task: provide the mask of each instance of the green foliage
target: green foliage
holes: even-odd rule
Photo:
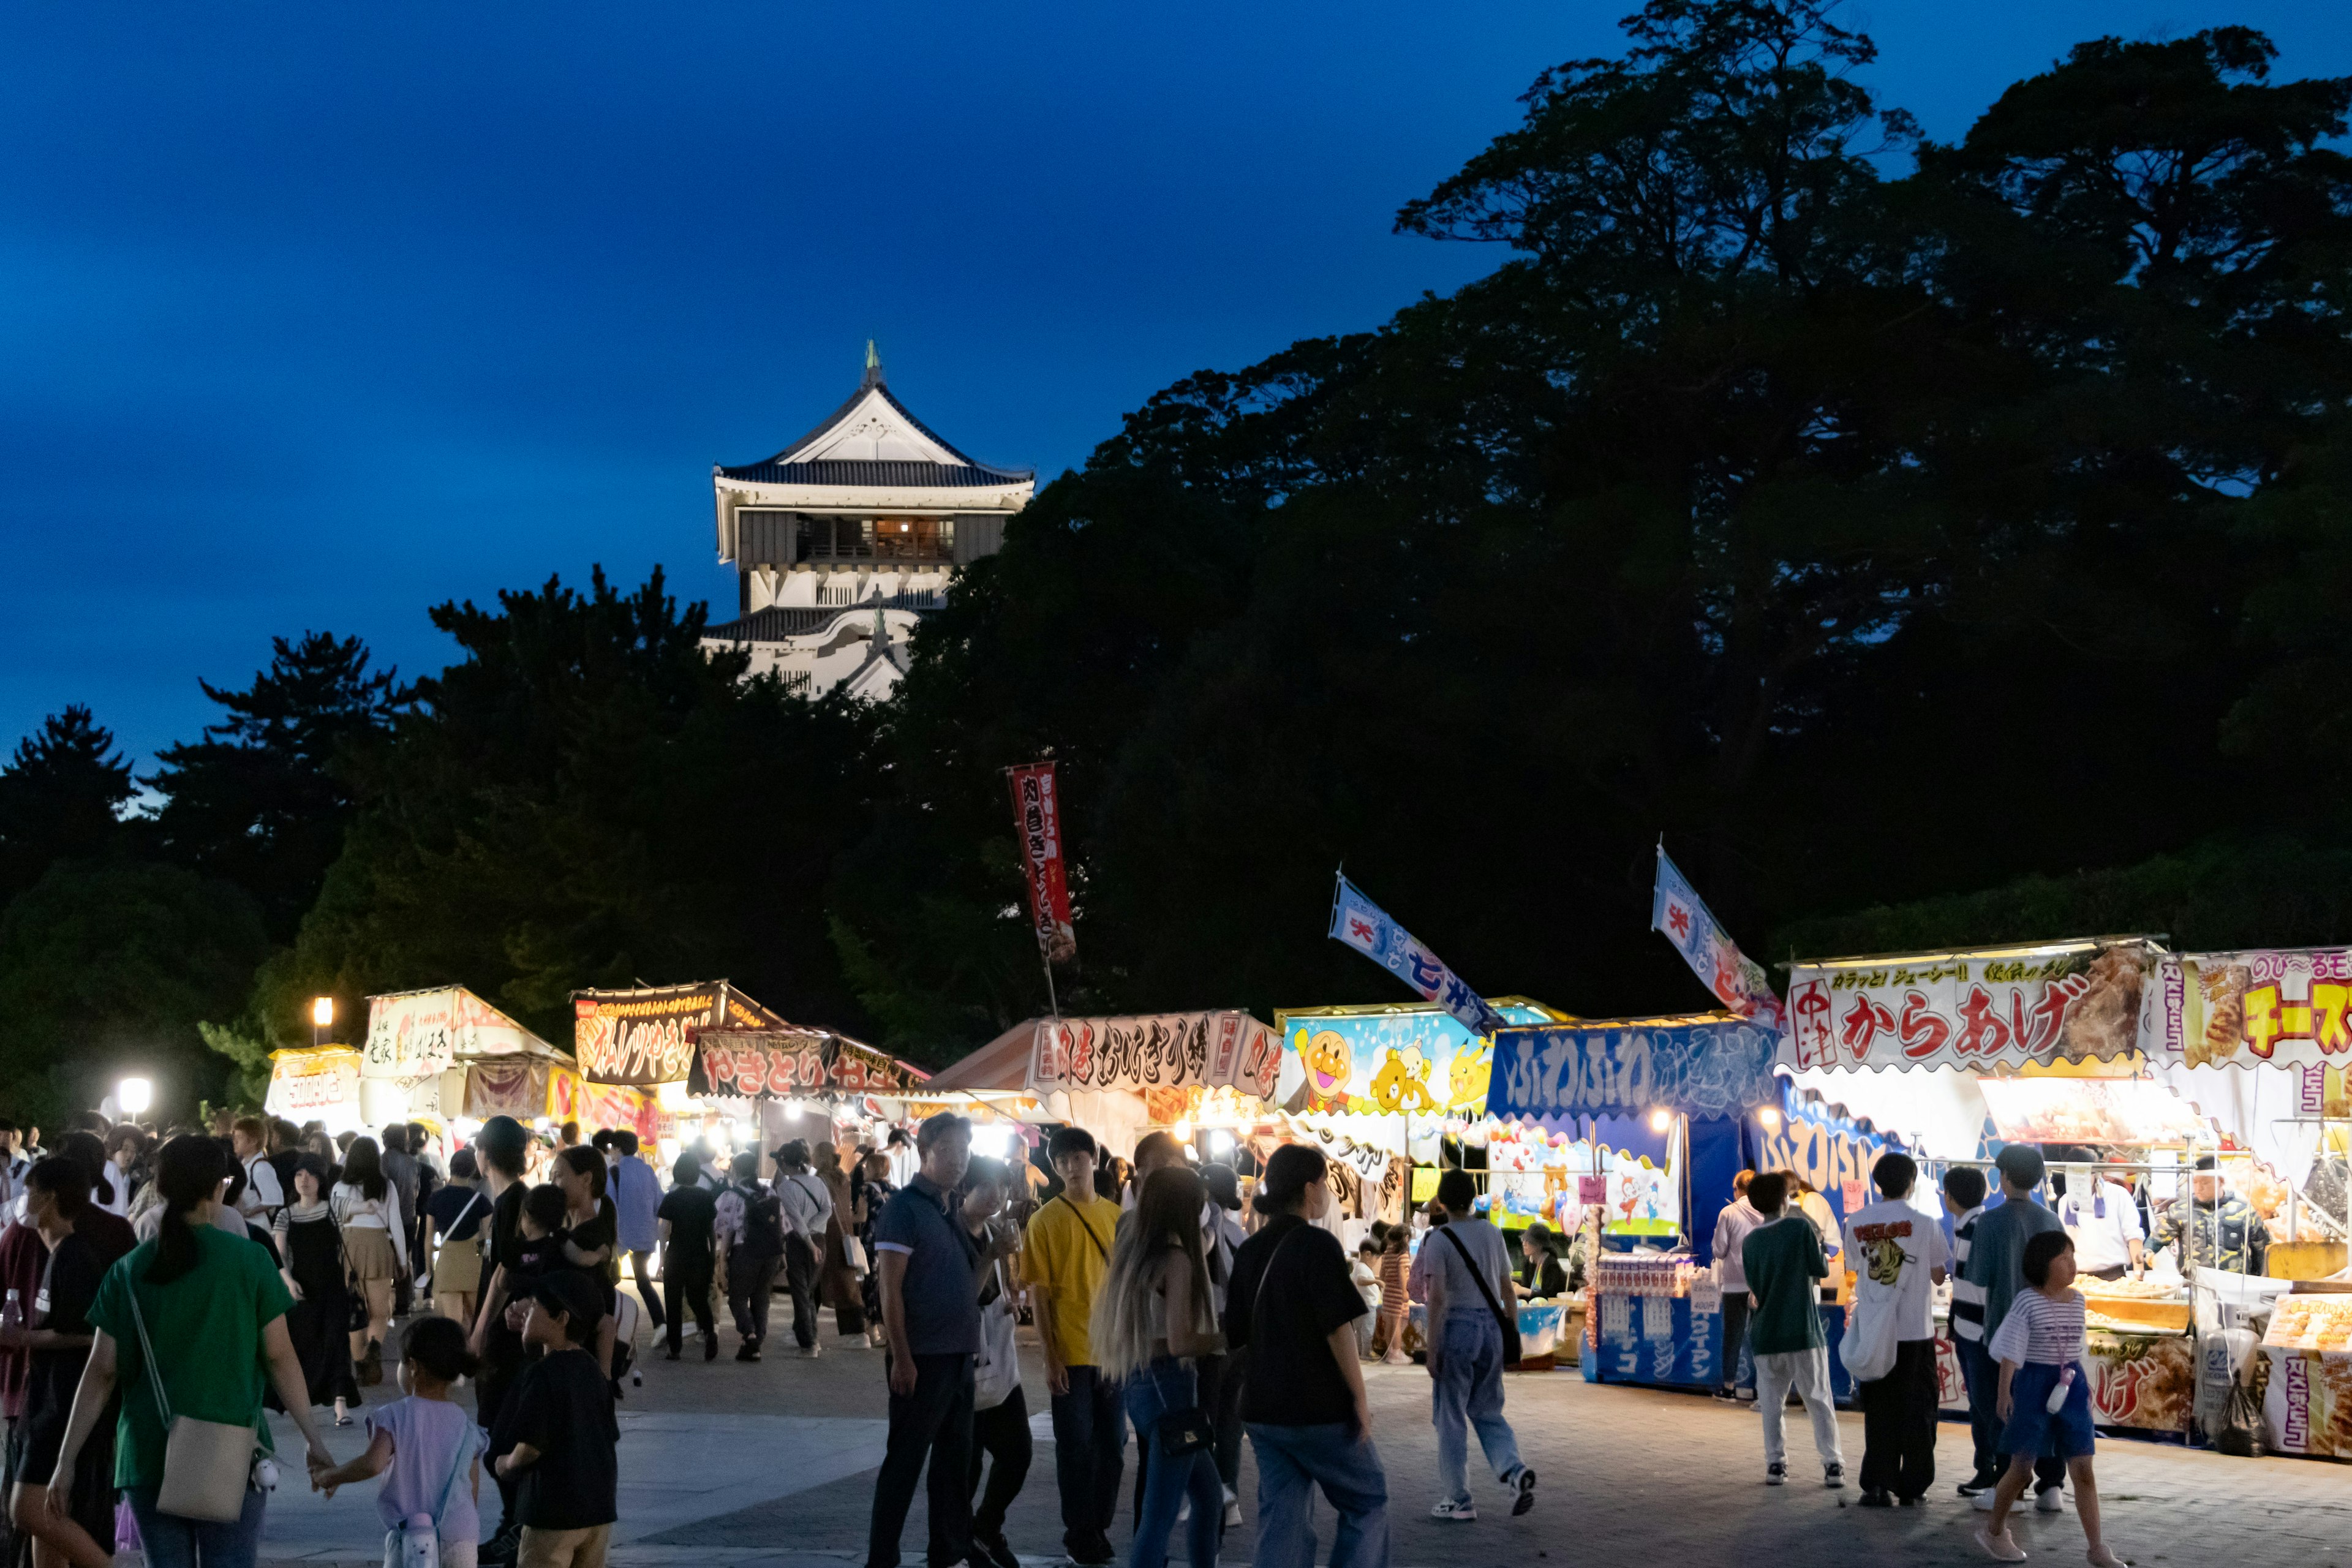
[[[637,591],[617,592],[598,571],[585,594],[551,580],[539,591],[502,593],[497,609],[444,604],[432,617],[460,644],[462,659],[414,687],[415,708],[398,718],[389,744],[367,750],[349,769],[360,811],[295,945],[263,969],[255,1003],[265,1038],[280,1046],[309,1042],[308,998],[331,994],[349,1021],[370,993],[463,984],[557,1045],[570,1042],[572,989],[726,977],[786,1016],[862,1022],[828,943],[819,893],[845,840],[867,822],[874,714],[853,705],[792,699],[772,679],[743,680],[745,655],[702,649],[703,608],[678,609],[657,572]]]
[[[112,732],[97,723],[89,707],[69,704],[61,713],[50,715],[37,732],[20,740],[5,769],[0,769],[0,906],[34,883],[57,861],[104,855],[121,847],[124,834],[121,815],[133,795],[131,770],[116,750]]]
[[[206,1048],[229,1059],[236,1068],[230,1084],[230,1103],[240,1109],[259,1108],[266,1097],[272,1067],[268,1044],[239,1024],[221,1025],[200,1021],[195,1027]]]
[[[222,1074],[202,1034],[205,1019],[236,1016],[268,944],[252,901],[236,888],[176,868],[113,860],[58,863],[0,915],[0,1100],[21,1117],[95,1105],[118,1077],[134,1073],[154,1079],[159,1113],[218,1091]]]

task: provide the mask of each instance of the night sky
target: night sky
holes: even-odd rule
[[[1422,289],[1449,290],[1502,258],[1496,251],[1392,236],[1391,216],[1517,120],[1517,97],[1545,65],[1619,47],[1613,20],[1633,4],[1336,4],[755,5],[279,5],[12,6],[0,23],[0,553],[11,612],[0,618],[0,746],[68,701],[89,702],[140,761],[213,716],[196,679],[243,684],[278,633],[356,632],[410,674],[446,659],[425,606],[604,566],[626,584],[662,563],[680,592],[732,607],[732,576],[715,566],[709,468],[768,457],[854,389],[866,338],[878,340],[894,390],[943,436],[982,459],[1058,474],[1154,390],[1199,367],[1243,365],[1299,337],[1373,326]],[[2164,35],[2239,21],[2272,33],[2285,77],[2352,72],[2342,0],[2251,0],[2232,5],[2126,0],[1901,0],[1851,14],[1883,49],[1872,85],[1951,138],[2004,86],[2086,37]]]

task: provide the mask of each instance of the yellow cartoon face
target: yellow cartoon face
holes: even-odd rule
[[[1343,1097],[1352,1071],[1352,1057],[1347,1041],[1336,1032],[1326,1030],[1311,1034],[1302,1027],[1296,1034],[1296,1044],[1312,1098],[1322,1101]]]
[[[1426,1080],[1433,1068],[1417,1047],[1408,1047],[1399,1050],[1392,1047],[1373,1079],[1372,1098],[1381,1110],[1392,1113],[1417,1110],[1426,1111],[1439,1109]]]
[[[1483,1106],[1489,1089],[1492,1069],[1491,1047],[1483,1042],[1474,1047],[1467,1047],[1456,1051],[1450,1065],[1450,1087],[1448,1103],[1450,1107]]]

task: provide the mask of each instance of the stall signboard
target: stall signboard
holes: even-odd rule
[[[1792,964],[1780,1060],[1792,1068],[1867,1068],[1946,1066],[1980,1070],[2086,1058],[2107,1059],[2156,1044],[2162,1026],[2156,969],[2161,950],[2142,938],[2119,938],[1909,957]]]
[[[1483,1116],[1493,1058],[1492,1041],[1479,1038],[1452,1015],[1433,1007],[1400,1007],[1377,1011],[1277,1012],[1276,1025],[1283,1053],[1275,1097],[1286,1107],[1328,1114],[1420,1113]],[[1535,1004],[1500,999],[1495,1008],[1510,1024],[1538,1024],[1553,1022],[1553,1016]]]
[[[1844,1115],[1815,1096],[1793,1090],[1786,1095],[1776,1126],[1757,1126],[1756,1169],[1794,1172],[1822,1195],[1841,1223],[1875,1195],[1869,1177],[1878,1156],[1900,1145],[1864,1123]]]
[[[1249,1014],[1234,1009],[1210,1012],[1117,1016],[1045,1018],[1036,1022],[1026,1087],[1035,1093],[1118,1089],[1139,1091],[1167,1088],[1229,1088],[1265,1100],[1273,1095],[1281,1058],[1277,1036]]]
[[[527,1123],[546,1115],[553,1099],[551,1080],[557,1073],[556,1063],[543,1058],[508,1058],[471,1063],[466,1068],[460,1114],[478,1121],[499,1115],[511,1116]]]
[[[2005,1142],[2163,1145],[2213,1141],[2213,1131],[2179,1095],[2164,1083],[2142,1079],[2039,1077],[1983,1079],[1978,1084],[1997,1134]]]
[[[1538,1121],[1581,1115],[1636,1115],[1660,1107],[1696,1116],[1729,1116],[1779,1100],[1780,1091],[1772,1068],[1777,1038],[1770,1030],[1745,1019],[1635,1020],[1496,1030],[1486,1110],[1496,1118],[1523,1117]]]
[[[2352,948],[2248,951],[2168,955],[2157,967],[2161,1012],[2160,1038],[2150,1058],[2189,1067],[2277,1065],[2321,1068],[2312,1080],[2324,1085],[2326,1068],[2352,1062]]]
[[[531,1054],[553,1056],[552,1050],[509,1018],[462,987],[450,986],[433,990],[373,996],[361,1071],[364,1078],[416,1080],[477,1058]]]
[[[587,1082],[643,1088],[685,1080],[688,1075],[694,1030],[711,1027],[786,1027],[785,1021],[722,982],[618,991],[584,990],[571,994],[575,1014],[574,1056]]]
[[[823,1095],[900,1095],[919,1087],[929,1075],[887,1054],[831,1033],[817,1030],[728,1027],[698,1029],[688,1081],[690,1094],[757,1099]]]
[[[559,1071],[551,1076],[548,1115],[558,1122],[577,1121],[584,1131],[625,1127],[636,1132],[642,1142],[652,1142],[657,1140],[658,1114],[650,1096],[625,1086],[591,1082],[576,1073]]]
[[[273,1053],[271,1075],[263,1107],[269,1115],[295,1122],[323,1121],[334,1131],[358,1123],[362,1052],[340,1046]]]

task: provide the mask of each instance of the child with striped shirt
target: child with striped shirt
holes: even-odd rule
[[[2072,1288],[2076,1273],[2073,1242],[2062,1229],[2035,1234],[2025,1244],[2021,1265],[2027,1289],[2019,1292],[1987,1345],[2000,1369],[1999,1415],[2005,1424],[2000,1446],[2011,1456],[2010,1468],[1999,1482],[1990,1520],[1976,1531],[1977,1542],[1996,1561],[2021,1562],[2027,1556],[2009,1533],[2008,1515],[2034,1477],[2034,1457],[2050,1450],[2064,1459],[2074,1484],[2077,1509],[2094,1568],[2122,1568],[2123,1561],[2104,1543],[2093,1464],[2095,1436],[2085,1368],[2085,1299]]]

